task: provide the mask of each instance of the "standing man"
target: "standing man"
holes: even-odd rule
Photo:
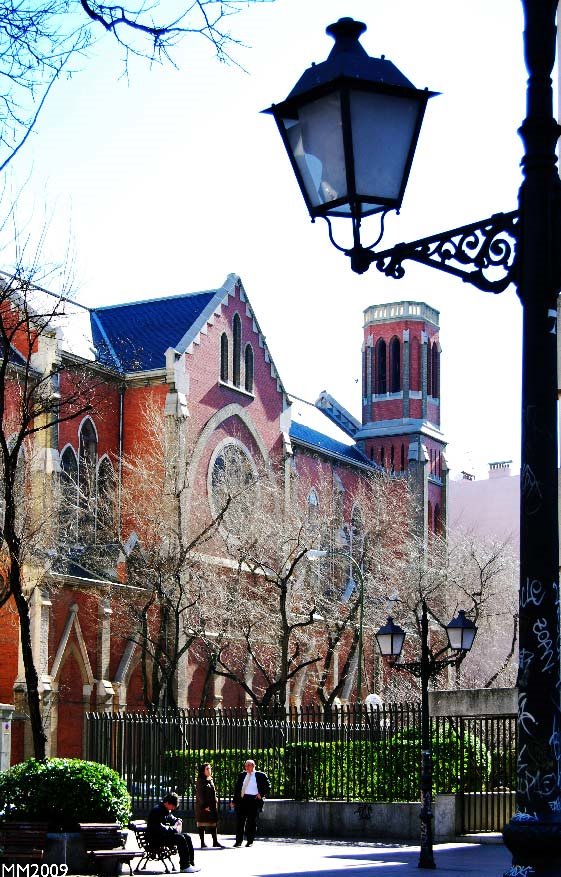
[[[255,762],[249,758],[245,763],[245,770],[240,773],[234,786],[233,801],[236,817],[236,839],[234,847],[241,847],[245,830],[246,835],[246,846],[251,847],[255,837],[258,816],[262,809],[265,796],[270,793],[270,781],[264,772],[255,770]]]
[[[172,814],[177,807],[179,799],[177,793],[168,793],[158,805],[151,810],[148,816],[146,833],[149,841],[157,845],[175,846],[179,855],[180,872],[191,873],[201,870],[194,865],[194,850],[192,841],[188,834],[182,833],[182,820]]]

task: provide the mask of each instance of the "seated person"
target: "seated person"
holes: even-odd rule
[[[169,792],[162,801],[150,811],[147,820],[146,836],[151,843],[176,847],[179,856],[180,872],[192,873],[201,870],[194,865],[194,849],[191,839],[188,834],[182,833],[182,820],[172,814],[178,805],[178,794]]]

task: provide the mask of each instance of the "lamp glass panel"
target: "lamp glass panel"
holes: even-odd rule
[[[350,103],[356,190],[359,195],[399,201],[404,174],[407,170],[412,141],[415,136],[420,103],[411,98],[351,90]]]
[[[453,650],[463,650],[467,651],[471,649],[477,630],[478,629],[469,627],[467,628],[458,626],[456,627],[450,627],[446,628],[448,635],[450,646]]]
[[[347,188],[341,117],[341,104],[339,91],[298,108],[298,120],[284,118],[283,122],[289,145],[303,180],[307,195],[313,207],[317,207],[338,199],[347,197]]]
[[[378,632],[376,635],[381,654],[385,656],[398,656],[401,652],[403,646],[404,634],[400,633],[382,633]]]

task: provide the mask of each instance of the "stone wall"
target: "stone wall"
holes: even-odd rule
[[[496,689],[477,689],[438,691],[429,691],[429,711],[431,716],[484,716],[515,715],[517,711],[518,692],[516,688],[498,688]]]

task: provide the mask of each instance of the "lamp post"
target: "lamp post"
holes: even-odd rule
[[[442,669],[456,662],[459,656],[443,657],[448,648],[456,651],[460,654],[470,650],[477,632],[475,624],[460,610],[457,617],[445,627],[448,637],[448,645],[433,654],[429,644],[428,609],[426,603],[423,599],[421,611],[421,660],[396,663],[401,653],[405,638],[405,632],[389,618],[386,624],[375,634],[382,656],[391,660],[394,669],[407,672],[419,678],[421,687],[421,757],[420,780],[421,804],[421,828],[419,868],[432,869],[436,868],[433,851],[432,804],[432,755],[428,690],[429,681],[440,673]]]
[[[350,568],[355,570],[358,579],[359,591],[359,621],[358,644],[357,669],[357,702],[362,704],[362,674],[363,652],[364,605],[364,577],[362,569],[357,560],[348,552],[341,549],[332,551],[316,549],[311,549],[307,551],[307,559],[314,560],[334,556],[340,556],[345,558],[350,564]],[[352,582],[353,592],[355,583],[352,574],[347,584],[347,588]],[[341,602],[346,602],[352,595],[352,590],[345,601],[345,593]]]
[[[551,75],[555,59],[557,0],[522,0],[525,18],[524,51],[528,71],[527,114],[520,130],[525,149],[517,212],[498,213],[489,218],[383,251],[374,251],[378,241],[365,248],[360,239],[361,220],[375,211],[383,215],[401,204],[424,110],[431,92],[419,93],[386,59],[369,59],[358,40],[365,26],[345,19],[327,29],[337,42],[326,62],[309,68],[285,101],[267,110],[274,115],[313,221],[319,215],[327,220],[331,242],[349,257],[353,271],[363,273],[373,264],[386,275],[397,279],[404,276],[404,261],[413,260],[456,276],[484,291],[499,293],[515,282],[523,310],[521,486],[520,499],[520,542],[517,811],[502,833],[514,859],[508,875],[556,877],[561,873],[561,667],[560,663],[557,399],[557,299],[561,284],[561,189],[555,149],[561,129],[554,117]],[[352,246],[346,248],[335,243],[330,218],[343,216],[352,219]],[[377,75],[379,92],[370,92]],[[385,100],[391,101],[389,110],[381,109]]]

